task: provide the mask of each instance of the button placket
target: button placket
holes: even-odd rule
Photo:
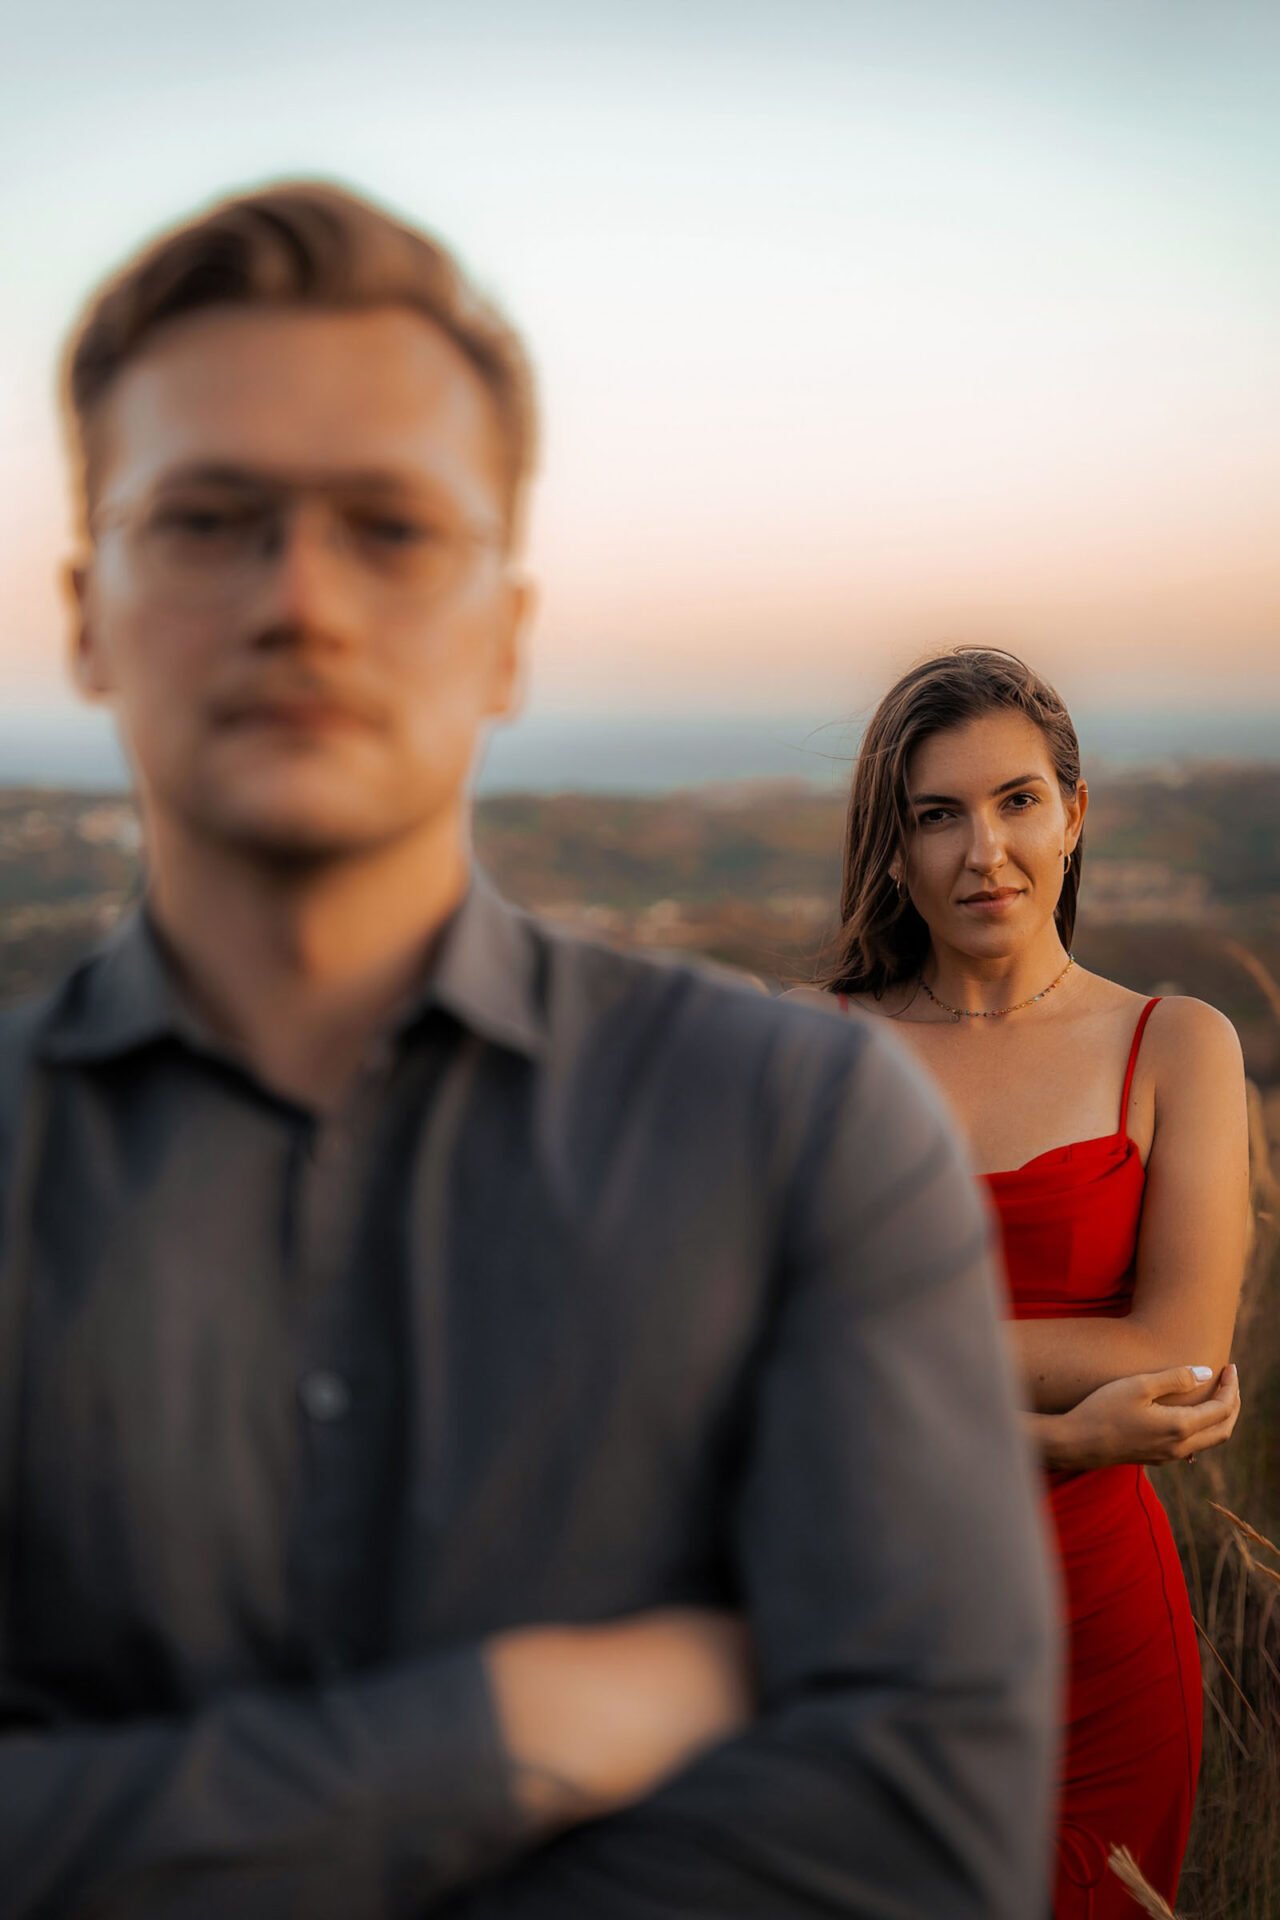
[[[304,1374],[298,1383],[298,1396],[305,1411],[314,1422],[329,1424],[342,1420],[351,1409],[352,1394],[349,1382],[336,1369],[316,1368]]]
[[[346,1542],[352,1514],[349,1482],[358,1435],[354,1423],[359,1382],[346,1365],[350,1340],[344,1282],[357,1207],[357,1138],[352,1117],[345,1114],[313,1119],[297,1170],[296,1237],[292,1261],[293,1397],[300,1434],[298,1501],[290,1559],[299,1618],[304,1622],[311,1654],[320,1667],[336,1672],[345,1658],[339,1623],[346,1610],[346,1564],[359,1548]]]

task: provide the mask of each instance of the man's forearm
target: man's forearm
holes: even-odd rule
[[[274,1920],[283,1912],[305,1912],[310,1920],[418,1920],[452,1890],[498,1867],[554,1825],[517,1806],[479,1651],[463,1650],[314,1693],[233,1694],[187,1722],[154,1721],[5,1733],[0,1739],[0,1874],[6,1920],[90,1914],[100,1920]]]
[[[757,1383],[750,1451],[732,1504],[734,1556],[761,1673],[763,1711],[757,1724],[634,1810],[573,1832],[447,1910],[459,1920],[674,1920],[1024,1920],[1046,1908],[1054,1687],[1052,1620],[1041,1512],[1017,1433],[985,1230],[972,1185],[930,1106],[908,1101],[887,1053],[857,1084],[857,1101],[835,1100],[821,1116],[824,1152],[811,1161],[783,1243],[784,1285]]]
[[[985,1691],[959,1686],[941,1714],[939,1695],[915,1697],[891,1675],[831,1687],[764,1717],[752,1731],[713,1753],[643,1805],[570,1834],[525,1859],[501,1878],[445,1907],[450,1920],[670,1920],[678,1914],[710,1920],[929,1920],[989,1920],[1001,1866],[970,1789],[973,1777],[1003,1745],[1015,1749],[1027,1723],[1043,1710],[1040,1648],[1027,1642],[1025,1699],[1011,1697],[1007,1670]]]

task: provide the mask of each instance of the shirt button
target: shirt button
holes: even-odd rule
[[[395,1061],[395,1047],[389,1038],[384,1038],[377,1041],[367,1049],[362,1065],[365,1074],[371,1077],[383,1077],[389,1072]]]
[[[321,1422],[332,1422],[342,1419],[350,1409],[352,1396],[348,1382],[340,1375],[330,1370],[318,1369],[303,1376],[298,1385],[299,1396],[305,1412],[314,1420]]]

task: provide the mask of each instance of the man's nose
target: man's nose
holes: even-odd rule
[[[325,633],[337,638],[355,636],[361,616],[361,598],[349,555],[344,551],[338,524],[320,501],[299,501],[281,510],[265,539],[261,559],[257,612],[264,626]]]

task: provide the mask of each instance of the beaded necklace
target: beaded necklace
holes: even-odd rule
[[[1010,1006],[991,1010],[973,1010],[954,1007],[939,998],[921,977],[919,983],[930,1000],[952,1016],[953,1020],[958,1021],[963,1018],[991,1018],[1002,1017],[1025,1008],[1043,999],[1059,985],[1074,964],[1074,956],[1069,954],[1066,965],[1055,979],[1045,988],[1028,999]]]

